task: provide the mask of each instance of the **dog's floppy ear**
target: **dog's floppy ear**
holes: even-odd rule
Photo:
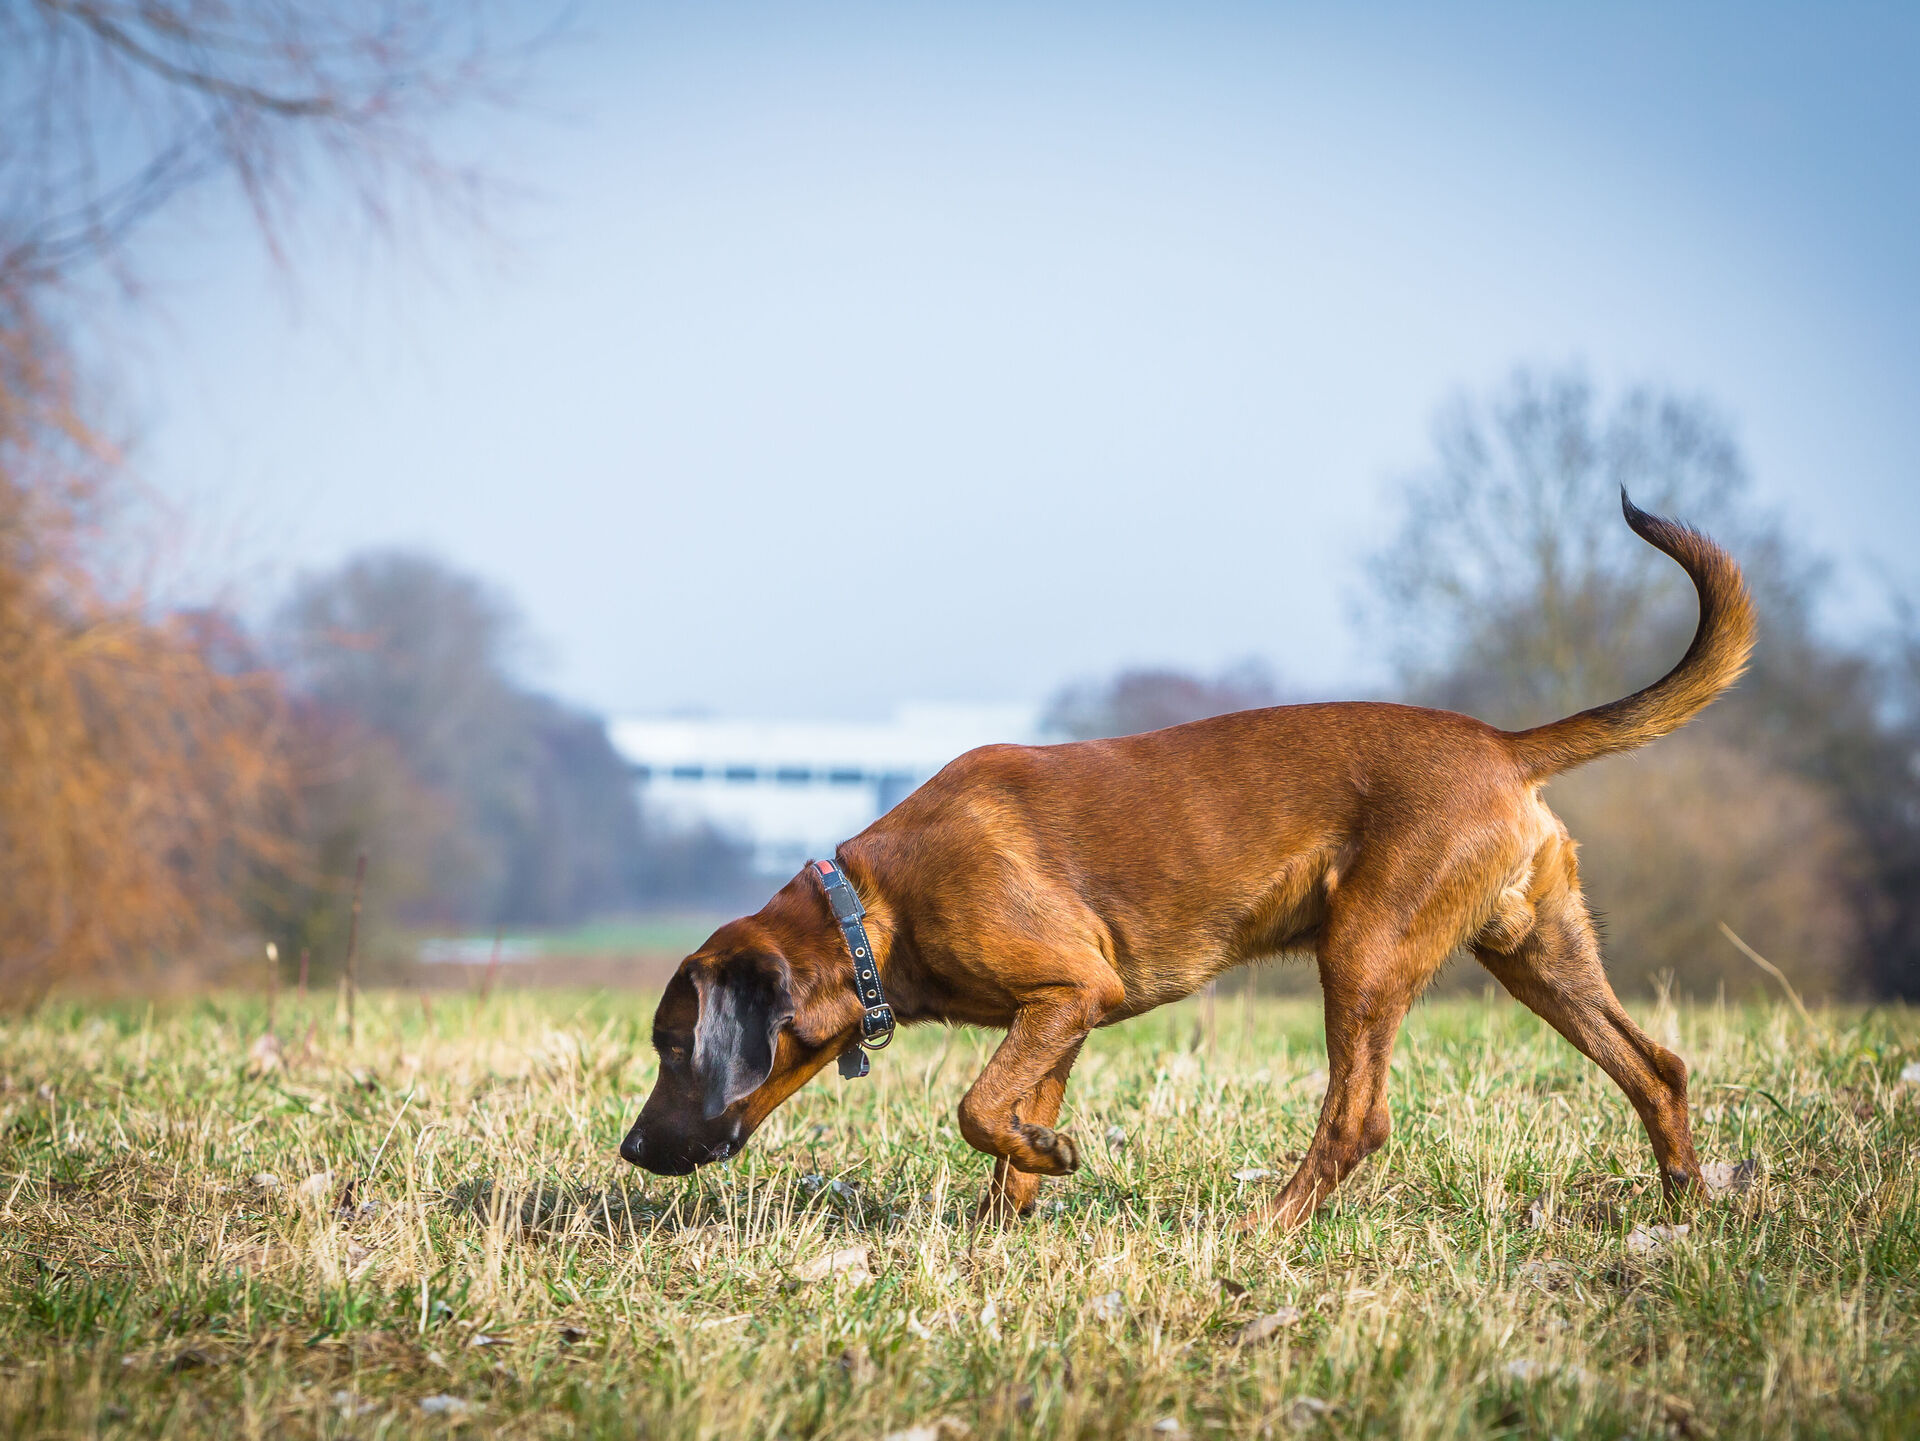
[[[704,1118],[711,1121],[762,1084],[771,1073],[777,1034],[793,1015],[786,962],[774,955],[734,955],[713,971],[694,977],[700,1003],[692,1061],[693,1072],[702,1089]]]

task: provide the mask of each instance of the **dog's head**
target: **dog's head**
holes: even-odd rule
[[[817,938],[822,917],[837,943],[823,897],[803,873],[757,916],[728,923],[680,965],[657,1007],[652,1039],[660,1063],[654,1087],[619,1150],[625,1160],[655,1174],[679,1175],[738,1153],[768,1114],[839,1052],[858,1025],[859,1009],[849,975],[827,975],[832,966]],[[806,911],[806,930],[777,922],[806,899],[804,888],[811,885],[815,894]]]

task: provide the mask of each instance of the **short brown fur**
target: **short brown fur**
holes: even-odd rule
[[[1228,968],[1285,951],[1312,952],[1324,989],[1329,1081],[1316,1133],[1296,1173],[1253,1220],[1298,1225],[1389,1132],[1387,1067],[1402,1017],[1447,957],[1462,947],[1618,1083],[1642,1119],[1670,1193],[1700,1184],[1687,1116],[1686,1065],[1633,1024],[1607,982],[1567,831],[1539,794],[1552,774],[1673,731],[1739,677],[1753,640],[1753,612],[1736,564],[1706,536],[1639,511],[1622,497],[1629,525],[1688,570],[1700,597],[1700,624],[1686,656],[1666,677],[1632,696],[1532,730],[1507,733],[1453,712],[1372,703],[1298,705],[1238,713],[1140,735],[1043,747],[994,746],[964,754],[838,852],[863,902],[888,997],[903,1024],[931,1020],[1006,1029],[1006,1036],[959,1106],[961,1134],[996,1162],[982,1214],[1029,1211],[1041,1178],[1077,1168],[1077,1146],[1054,1128],[1069,1072],[1088,1032],[1188,995]],[[655,1022],[662,1077],[622,1151],[637,1163],[672,1172],[732,1153],[773,1109],[853,1040],[859,1020],[847,953],[815,877],[804,870],[753,917],[729,923],[686,961]],[[779,991],[769,1014],[771,1062],[759,1083],[709,1118],[689,1099],[718,1047],[699,1006],[751,961]]]

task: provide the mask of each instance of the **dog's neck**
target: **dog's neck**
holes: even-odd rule
[[[774,897],[755,919],[765,925],[789,963],[794,979],[796,1008],[815,1023],[806,1028],[823,1036],[828,1030],[857,1034],[863,1009],[859,1001],[848,943],[810,867]],[[862,921],[887,1000],[901,1021],[929,1018],[904,959],[897,913],[884,885],[861,860],[842,851],[843,868],[865,911]]]
[[[886,892],[886,888],[863,857],[847,857],[844,852],[840,858],[844,874],[860,900],[864,912],[860,924],[878,972],[883,995],[898,1020],[910,1019],[914,1008],[904,1008],[899,961],[897,911]],[[851,946],[855,941],[829,918],[829,953],[833,959],[826,964],[825,974],[831,975],[836,966],[859,1005]]]

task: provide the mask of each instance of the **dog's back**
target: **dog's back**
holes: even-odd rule
[[[1038,747],[990,746],[962,755],[842,850],[888,877],[906,877],[916,894],[890,895],[890,903],[922,919],[917,945],[947,950],[1004,925],[1004,917],[1030,913],[1057,937],[1065,920],[1108,959],[1127,988],[1129,1016],[1189,993],[1225,969],[1259,957],[1312,950],[1330,896],[1362,853],[1374,849],[1394,865],[1445,872],[1468,836],[1478,835],[1506,861],[1518,859],[1514,829],[1531,791],[1500,730],[1451,712],[1382,703],[1352,702],[1284,706],[1230,714],[1139,735]]]

